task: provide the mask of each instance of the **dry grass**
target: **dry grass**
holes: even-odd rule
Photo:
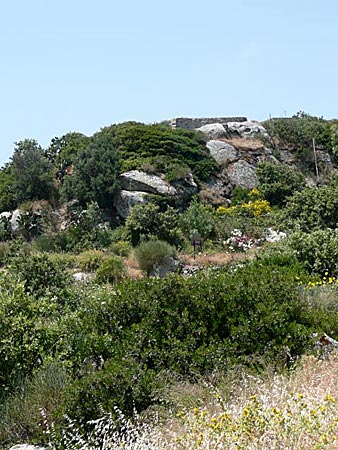
[[[140,269],[134,254],[132,251],[128,256],[123,259],[124,266],[126,270],[126,274],[127,278],[136,279],[140,279],[144,278],[144,272]]]
[[[121,415],[122,431],[116,431],[115,423],[109,414],[95,423],[95,429],[90,439],[82,437],[73,426],[65,432],[64,449],[81,449],[96,448],[116,450],[260,450],[338,450],[338,356],[334,355],[326,360],[319,360],[314,357],[304,357],[300,366],[289,375],[276,375],[268,371],[261,377],[254,376],[238,372],[224,379],[217,388],[210,384],[193,385],[181,384],[172,389],[170,397],[182,406],[180,412],[172,415],[165,423],[159,424],[155,416],[152,423],[145,424],[136,417],[134,421],[130,421]]]
[[[241,252],[236,253],[220,252],[210,254],[200,253],[202,254],[197,254],[195,260],[193,255],[189,254],[184,254],[180,255],[180,259],[185,265],[192,266],[202,267],[215,266],[221,266],[230,263],[254,258],[254,253],[251,249],[245,253]]]
[[[245,139],[237,137],[232,137],[234,138],[224,139],[219,139],[225,142],[230,144],[236,148],[240,150],[249,151],[255,151],[263,148],[265,146],[264,145],[260,140],[256,139]]]

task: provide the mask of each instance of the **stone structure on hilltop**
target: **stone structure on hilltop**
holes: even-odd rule
[[[244,117],[229,117],[207,118],[185,118],[179,117],[181,118],[173,118],[162,122],[174,128],[181,128],[190,130],[194,130],[206,125],[213,124],[217,123],[222,125],[227,124],[231,122],[246,122],[248,118]]]

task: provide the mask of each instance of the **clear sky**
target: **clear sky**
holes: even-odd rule
[[[327,118],[338,117],[338,0],[173,0],[166,2],[158,0],[0,0],[0,54],[1,60],[0,165],[9,160],[14,148],[13,142],[33,137],[45,148],[53,137],[62,135],[69,131],[78,131],[89,135],[104,126],[128,120],[135,120],[149,123],[180,116],[199,117],[235,115],[244,115],[253,119],[264,120],[269,116],[290,115],[300,110]]]

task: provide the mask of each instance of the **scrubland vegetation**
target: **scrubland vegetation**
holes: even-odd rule
[[[201,184],[220,169],[207,153],[202,136],[191,131],[173,130],[163,125],[123,124],[105,128],[90,138],[74,132],[56,139],[44,150],[34,141],[17,142],[11,162],[0,171],[0,213],[19,207],[22,214],[14,231],[5,215],[0,222],[0,440],[2,449],[20,442],[39,443],[62,449],[108,448],[117,449],[336,449],[338,415],[337,358],[314,345],[325,334],[338,339],[337,177],[334,173],[320,186],[304,187],[310,170],[309,155],[312,137],[334,158],[336,153],[336,123],[304,115],[285,120],[274,119],[266,124],[273,150],[297,152],[300,168],[264,163],[256,170],[261,184],[254,190],[234,188],[229,203],[219,206],[204,203],[198,196],[177,203],[153,196],[152,201],[134,207],[125,222],[109,210],[122,171],[136,168],[165,175],[170,182],[192,172]],[[173,256],[196,269],[191,277],[177,273],[162,279],[148,277],[153,266],[167,256]],[[193,259],[190,238],[197,232],[204,240],[204,254]],[[287,237],[273,244],[267,240],[270,231],[285,233]],[[73,278],[77,272],[85,273],[81,282]]]

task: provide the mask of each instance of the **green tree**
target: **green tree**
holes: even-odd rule
[[[65,177],[62,190],[67,199],[77,199],[81,205],[91,202],[97,202],[101,208],[112,208],[114,192],[118,186],[118,177],[120,170],[120,163],[115,146],[107,136],[97,135],[88,146],[80,151],[74,162],[74,173]]]
[[[55,196],[56,190],[54,180],[52,163],[46,157],[42,148],[35,140],[26,139],[15,144],[15,149],[11,161],[17,193],[18,202],[30,200],[55,200]]]
[[[8,164],[0,170],[0,212],[14,210],[17,204],[17,195],[15,181],[11,165]]]

